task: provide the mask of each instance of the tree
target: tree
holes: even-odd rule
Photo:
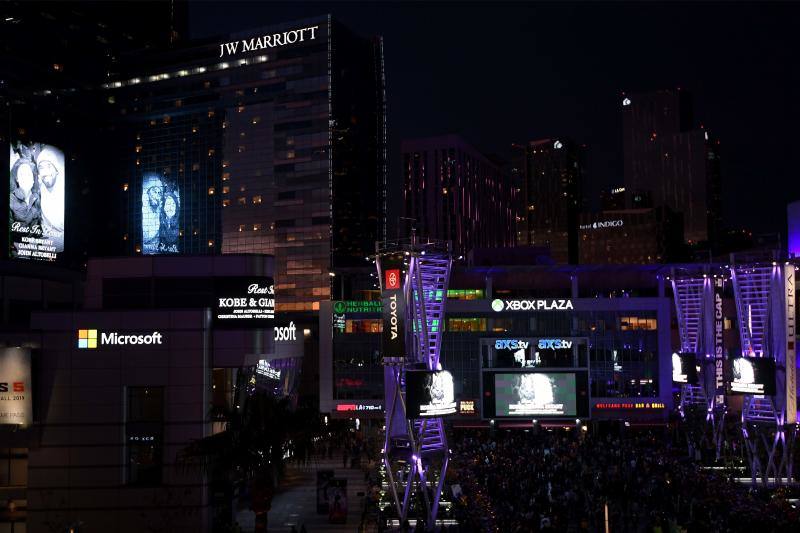
[[[228,483],[232,487],[247,487],[251,495],[252,509],[256,514],[256,532],[267,531],[267,514],[271,505],[271,501],[284,470],[286,459],[291,456],[293,449],[310,449],[320,428],[318,411],[307,407],[293,408],[289,397],[277,397],[265,391],[253,390],[243,393],[245,387],[238,387],[232,409],[218,409],[214,414],[215,418],[226,421],[225,431],[192,442],[180,455],[178,462],[187,467],[200,469],[215,479]]]

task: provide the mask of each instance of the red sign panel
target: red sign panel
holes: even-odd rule
[[[384,290],[393,290],[400,289],[400,269],[391,269],[385,271],[385,279]]]

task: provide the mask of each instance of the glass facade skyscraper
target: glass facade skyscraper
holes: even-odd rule
[[[374,249],[374,241],[384,239],[386,164],[385,102],[382,40],[359,38],[327,15],[233,34],[222,39],[160,53],[156,58],[138,58],[145,67],[137,68],[134,60],[125,78],[105,84],[107,103],[120,126],[114,131],[125,163],[118,173],[124,223],[120,238],[127,254],[191,254],[244,253],[275,254],[277,311],[315,311],[321,300],[330,298],[331,274],[338,267],[352,266]]]

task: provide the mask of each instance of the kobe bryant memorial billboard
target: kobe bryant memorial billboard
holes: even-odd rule
[[[402,358],[406,356],[405,343],[405,330],[404,326],[405,314],[405,300],[403,288],[403,254],[392,254],[379,257],[380,271],[380,279],[382,294],[382,347],[384,359],[389,358]]]
[[[437,417],[456,413],[456,401],[454,395],[454,387],[453,376],[446,370],[433,371],[419,370],[408,370],[405,377],[406,387],[406,407],[407,418],[413,419]]]
[[[179,239],[180,233],[181,207],[181,196],[176,182],[156,173],[148,173],[143,176],[141,200],[142,217],[141,222],[142,254],[146,255],[165,254],[176,254],[181,252]]]
[[[219,328],[233,328],[244,329],[272,327],[275,309],[275,301],[273,277],[229,277],[216,279],[214,285],[213,326]]]
[[[65,160],[64,153],[56,147],[45,143],[12,141],[10,145],[9,174],[9,253],[12,258],[28,259],[46,261],[55,261],[64,250],[65,170]]]
[[[9,347],[11,348],[0,348],[0,425],[11,425],[26,426],[31,424],[33,420],[33,414],[31,392],[31,357],[30,350],[25,348]]]

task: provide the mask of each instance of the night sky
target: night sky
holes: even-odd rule
[[[192,2],[190,9],[190,37],[203,38],[328,12],[364,36],[379,34],[384,37],[393,191],[399,189],[399,143],[402,138],[460,132],[484,152],[508,156],[511,143],[565,135],[589,146],[588,194],[591,201],[602,187],[623,185],[620,93],[679,87],[694,94],[695,120],[721,139],[725,221],[728,226],[785,234],[785,202],[800,198],[800,179],[796,160],[800,109],[798,53],[800,46],[800,4],[729,3],[460,3],[350,3]]]

